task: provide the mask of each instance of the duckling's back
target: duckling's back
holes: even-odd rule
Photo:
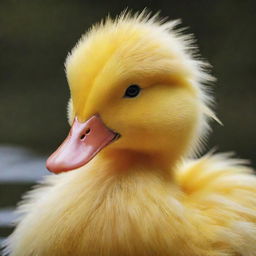
[[[188,206],[197,209],[201,216],[211,219],[212,224],[203,228],[202,236],[207,236],[211,239],[217,239],[211,246],[223,250],[224,255],[235,255],[252,256],[256,255],[256,178],[252,169],[243,165],[247,162],[236,159],[231,159],[229,154],[219,154],[213,155],[209,154],[200,159],[192,161],[187,161],[176,173],[176,181],[182,189],[187,195],[186,202]],[[210,228],[208,227],[214,227],[215,231]]]

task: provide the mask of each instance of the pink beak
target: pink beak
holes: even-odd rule
[[[93,115],[90,119],[83,123],[80,123],[76,117],[74,121],[68,136],[55,152],[49,157],[46,163],[47,169],[52,172],[57,174],[79,168],[87,163],[102,149],[118,137],[118,134],[107,128],[98,115]]]

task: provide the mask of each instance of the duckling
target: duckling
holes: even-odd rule
[[[178,21],[165,22],[156,16],[143,12],[139,14],[123,14],[113,20],[109,18],[94,27],[83,36],[68,56],[65,64],[67,77],[71,93],[68,110],[68,117],[71,128],[69,135],[58,149],[47,161],[48,170],[59,175],[51,175],[38,187],[27,194],[18,210],[22,215],[15,230],[5,243],[5,253],[14,256],[65,256],[69,255],[84,256],[237,256],[256,256],[256,179],[251,168],[245,166],[243,161],[230,158],[229,154],[217,154],[209,153],[199,159],[194,156],[202,147],[209,130],[209,119],[217,119],[211,108],[212,98],[207,89],[207,83],[213,80],[207,71],[209,66],[198,58],[191,36],[183,36],[176,28]]]

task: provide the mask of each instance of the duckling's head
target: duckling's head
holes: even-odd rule
[[[150,17],[146,13],[133,16],[125,14],[114,20],[108,19],[94,27],[82,37],[68,56],[66,62],[66,71],[71,93],[71,99],[69,103],[69,121],[72,126],[70,134],[62,145],[48,160],[47,168],[57,173],[77,168],[85,164],[97,154],[123,159],[129,155],[138,156],[136,160],[149,158],[163,163],[174,164],[182,157],[188,153],[194,153],[200,149],[201,142],[208,130],[207,120],[214,115],[209,106],[211,99],[204,88],[204,84],[211,79],[205,70],[206,64],[195,57],[195,48],[192,44],[190,36],[185,36],[174,30],[178,21],[163,22],[156,16]]]

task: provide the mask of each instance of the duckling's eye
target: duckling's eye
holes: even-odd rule
[[[131,98],[136,97],[139,93],[141,89],[139,86],[134,84],[135,85],[130,85],[126,90],[124,96],[124,97],[129,98]]]

